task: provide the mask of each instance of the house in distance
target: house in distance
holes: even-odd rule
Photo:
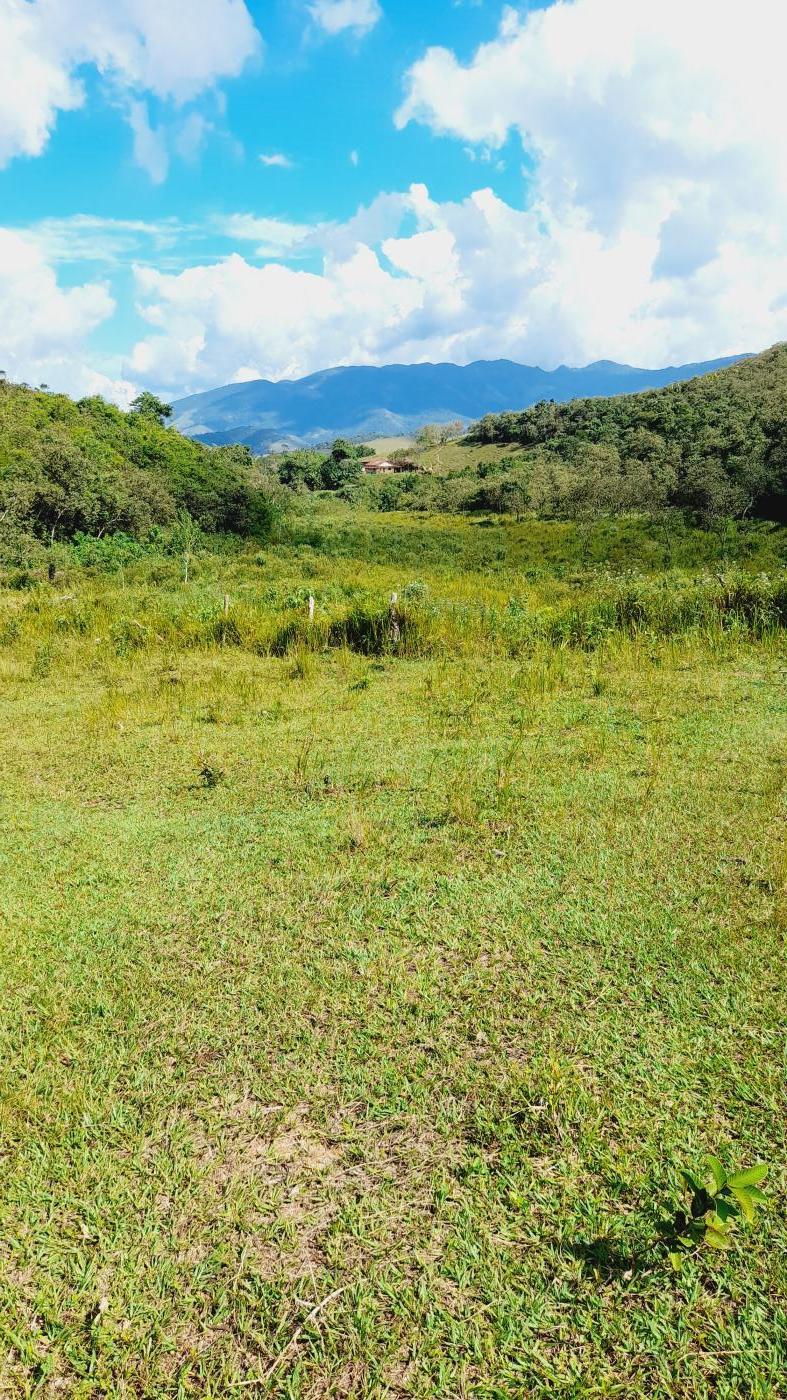
[[[378,475],[411,472],[418,469],[414,462],[408,461],[393,460],[382,457],[371,457],[363,459],[362,464],[363,473],[369,475]]]

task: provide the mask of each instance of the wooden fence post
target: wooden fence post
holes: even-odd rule
[[[400,623],[398,609],[398,594],[394,591],[391,595],[390,606],[390,641],[395,644],[399,642],[401,634]]]

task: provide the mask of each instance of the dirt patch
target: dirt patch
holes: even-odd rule
[[[427,1124],[409,1117],[382,1121],[368,1117],[362,1104],[345,1105],[326,1116],[323,1108],[301,1103],[287,1110],[244,1094],[231,1102],[211,1102],[190,1133],[204,1180],[198,1250],[206,1257],[220,1235],[243,1243],[233,1280],[247,1272],[279,1292],[285,1310],[320,1297],[332,1287],[363,1280],[368,1287],[395,1267],[401,1276],[415,1281],[425,1270],[438,1272],[445,1245],[445,1227],[435,1214],[435,1178],[453,1157],[450,1144]],[[183,1219],[175,1231],[183,1240],[183,1259],[193,1244],[193,1222]],[[199,1261],[192,1254],[188,1261],[194,1267]]]
[[[227,1107],[222,1105],[220,1118],[213,1118],[210,1128],[201,1125],[194,1135],[194,1146],[214,1183],[220,1187],[252,1180],[261,1186],[278,1187],[320,1179],[336,1167],[340,1154],[308,1121],[309,1107],[301,1105],[286,1113],[277,1105],[266,1105],[247,1097]]]

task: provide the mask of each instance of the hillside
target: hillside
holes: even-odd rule
[[[552,372],[499,359],[466,365],[424,364],[332,368],[298,380],[275,382],[260,380],[225,386],[175,401],[175,425],[183,432],[213,444],[244,442],[260,453],[278,445],[309,446],[340,436],[363,439],[409,435],[426,422],[473,421],[490,412],[520,409],[547,398],[563,403],[581,396],[605,396],[654,388],[709,372],[734,361],[719,360],[649,371],[602,360],[579,370],[562,366]]]
[[[210,449],[165,426],[164,417],[151,410],[125,413],[96,397],[75,402],[64,395],[41,392],[4,382],[0,386],[0,552],[13,553],[18,536],[50,543],[69,539],[81,532],[97,536],[117,532],[139,537],[154,528],[171,526],[185,513],[205,532],[265,535],[271,521],[268,500],[252,482],[250,453],[244,448]]]
[[[780,344],[761,354],[709,374],[651,392],[624,395],[611,399],[585,398],[563,405],[545,401],[519,412],[485,416],[469,435],[472,444],[516,445],[606,483],[626,477],[669,504],[703,510],[714,503],[721,512],[733,515],[757,514],[782,519],[787,512],[787,344]]]

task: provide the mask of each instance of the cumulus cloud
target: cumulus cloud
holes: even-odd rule
[[[787,128],[781,118],[781,72],[786,20],[773,0],[750,0],[746,9],[712,0],[661,0],[657,7],[625,0],[559,0],[548,8],[506,11],[497,34],[465,63],[447,49],[431,49],[411,68],[397,122],[419,121],[495,163],[511,138],[520,143],[531,171],[519,209],[485,188],[455,202],[435,202],[423,184],[381,195],[344,223],[309,226],[249,213],[222,217],[212,229],[237,249],[225,259],[199,251],[196,266],[172,265],[152,233],[143,235],[153,256],[136,270],[138,308],[148,327],[128,358],[127,376],[174,394],[256,375],[275,378],[304,374],[331,364],[507,357],[548,367],[608,357],[648,366],[682,362],[761,347],[787,335]],[[150,64],[133,45],[111,60],[112,71],[142,72],[163,91],[175,92],[164,61]],[[313,0],[337,31],[378,10],[375,0]],[[132,229],[98,230],[85,225],[79,237],[124,247]],[[46,0],[0,0],[0,15],[15,12],[18,27]],[[46,119],[25,127],[29,143],[46,138]],[[142,14],[143,0],[124,0],[121,12]],[[144,101],[137,78],[125,86],[133,101]],[[74,88],[65,87],[57,101],[78,101]],[[82,0],[90,14],[107,0]],[[155,173],[155,145],[146,157]],[[206,8],[228,0],[200,0]],[[61,230],[47,232],[52,246]]]
[[[142,101],[143,94],[181,105],[197,98],[222,79],[236,76],[259,48],[260,40],[244,0],[189,0],[187,24],[178,0],[0,0],[0,165],[19,155],[36,156],[43,150],[61,112],[81,106],[85,97],[79,73],[86,64],[98,70],[112,96],[125,108],[134,132],[136,154],[155,179],[162,178],[165,158]]]
[[[136,344],[128,369],[136,377],[167,388],[199,387],[244,377],[295,377],[327,364],[374,360],[387,325],[401,322],[418,301],[420,285],[407,279],[397,279],[384,269],[371,249],[359,246],[351,256],[338,262],[328,259],[321,274],[294,269],[277,262],[257,267],[236,254],[217,264],[189,269],[174,277],[143,268],[136,271],[141,313],[157,333]]]
[[[787,13],[771,0],[751,0],[746,7],[709,0],[664,0],[653,6],[624,0],[562,0],[546,8],[523,13],[507,8],[497,35],[464,64],[448,48],[430,48],[410,70],[396,125],[417,121],[482,153],[497,150],[515,133],[534,167],[528,209],[535,219],[527,241],[534,267],[523,326],[533,328],[544,305],[552,305],[556,322],[543,328],[542,357],[552,353],[559,326],[565,353],[621,354],[647,361],[756,348],[786,334],[782,298],[787,285],[787,130],[782,117],[782,57],[787,36]]]
[[[787,15],[771,0],[752,0],[745,6],[706,0],[660,0],[659,5],[632,4],[630,0],[565,0],[523,15],[508,8],[496,39],[481,46],[467,65],[446,48],[431,48],[409,71],[406,97],[395,118],[399,127],[416,120],[464,141],[498,148],[514,130],[537,163],[536,193],[557,214],[581,211],[589,224],[609,236],[636,222],[657,230],[674,220],[668,239],[687,241],[696,222],[697,244],[706,261],[713,257],[728,231],[747,236],[769,219],[782,218],[787,202],[787,129],[782,119],[782,55],[787,37]]]
[[[362,34],[372,29],[383,15],[379,0],[312,0],[309,11],[315,23],[329,35],[333,35],[349,30]]]
[[[37,156],[46,144],[58,112],[77,108],[83,101],[82,87],[71,75],[70,64],[64,64],[58,54],[50,52],[40,41],[40,15],[27,0],[0,0],[0,167],[16,155]]]
[[[295,166],[293,160],[285,154],[280,152],[274,152],[272,153],[264,153],[259,156],[260,162],[267,167],[286,169],[291,169]]]
[[[133,387],[122,380],[99,372],[90,366],[86,352],[86,341],[91,332],[114,312],[115,304],[104,282],[91,282],[68,288],[61,287],[37,240],[8,229],[0,228],[0,325],[2,329],[2,367],[9,378],[36,383],[44,382],[78,395],[99,392],[119,402],[129,402]]]
[[[673,252],[674,267],[653,271],[661,255],[660,230],[635,223],[608,235],[590,226],[580,211],[558,217],[545,206],[517,210],[486,188],[457,203],[433,201],[424,185],[413,185],[408,192],[383,195],[343,225],[293,226],[245,215],[228,222],[238,238],[281,241],[276,258],[260,266],[238,254],[170,275],[149,267],[137,269],[139,308],[151,331],[134,349],[126,373],[174,393],[250,377],[298,377],[329,365],[507,357],[548,367],[608,357],[645,365],[684,362],[761,346],[787,334],[787,257],[778,253],[764,266],[736,245],[725,243],[708,263],[686,267],[678,237]],[[322,256],[318,272],[286,265],[305,249]]]

